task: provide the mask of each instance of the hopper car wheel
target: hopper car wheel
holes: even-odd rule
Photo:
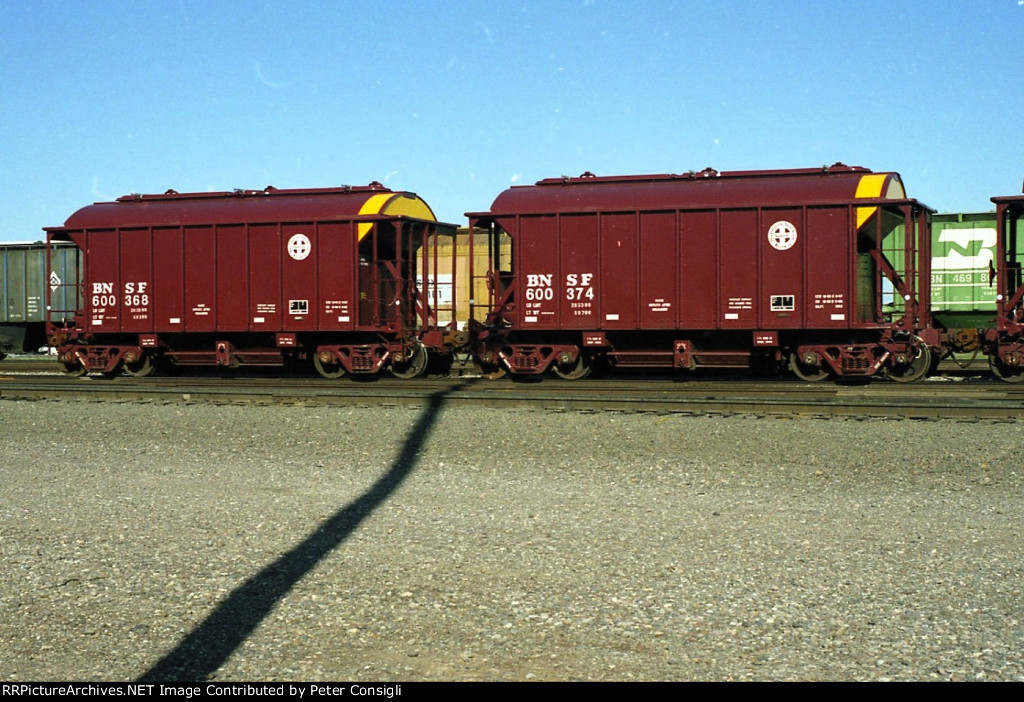
[[[930,349],[925,343],[921,343],[916,346],[916,356],[909,364],[896,368],[890,368],[888,372],[889,377],[896,382],[907,383],[914,382],[924,377],[928,373],[932,366],[932,354]]]
[[[313,363],[316,370],[322,377],[329,379],[336,379],[344,376],[346,372],[344,367],[339,362],[338,364],[321,362],[319,353],[313,353]]]
[[[473,361],[474,369],[483,377],[490,380],[495,380],[504,377],[507,373],[506,369],[499,363],[484,363],[480,361],[478,357],[474,356]]]
[[[86,375],[87,369],[82,365],[78,363],[74,364],[62,363],[64,374],[69,377],[80,377]]]
[[[565,380],[578,380],[583,379],[590,375],[592,366],[589,359],[580,353],[575,364],[562,366],[556,364],[552,366],[555,375]]]
[[[1024,382],[1024,369],[1012,368],[1006,365],[997,356],[989,356],[989,366],[992,373],[1000,379],[1006,382],[1017,383]]]
[[[426,349],[420,341],[416,345],[411,358],[407,360],[397,364],[393,362],[390,365],[390,372],[396,377],[402,379],[412,379],[418,377],[424,373],[427,367],[429,359],[429,355]]]
[[[126,372],[131,376],[136,377],[145,377],[150,375],[155,371],[155,366],[151,354],[143,354],[139,360],[133,363],[125,363],[123,367]]]
[[[817,382],[823,380],[829,376],[829,372],[825,368],[818,366],[807,366],[801,362],[797,353],[790,354],[789,369],[800,379],[809,382]]]

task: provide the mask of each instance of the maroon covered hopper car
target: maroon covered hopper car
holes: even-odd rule
[[[906,196],[899,175],[838,164],[822,169],[639,176],[559,178],[511,188],[499,195],[488,212],[469,214],[471,231],[487,234],[489,267],[471,275],[487,281],[488,300],[473,300],[479,325],[474,335],[476,358],[489,373],[538,374],[550,369],[564,378],[582,378],[598,363],[622,367],[706,368],[787,367],[802,378],[890,376],[899,381],[917,380],[928,371],[940,341],[928,318],[930,247],[927,208]]]
[[[47,228],[49,241],[72,241],[82,252],[81,292],[84,303],[71,324],[51,324],[50,334],[66,370],[73,375],[87,372],[149,374],[158,360],[183,365],[281,365],[310,362],[326,378],[351,373],[376,373],[385,368],[404,378],[422,374],[430,357],[449,355],[446,338],[451,320],[452,292],[426,286],[427,270],[437,270],[438,242],[454,236],[454,226],[438,223],[428,205],[413,193],[394,192],[375,182],[369,186],[307,190],[266,190],[187,194],[137,195],[86,207],[73,214],[62,227]]]

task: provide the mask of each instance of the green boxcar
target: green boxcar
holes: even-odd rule
[[[994,282],[996,247],[996,221],[994,212],[933,214],[931,220],[931,311],[936,324],[949,330],[990,328],[994,326],[996,286]],[[884,242],[883,252],[897,271],[902,274],[905,269],[902,258],[903,226],[896,226]],[[883,298],[887,312],[894,315],[894,295],[890,285],[883,288]]]
[[[996,248],[996,223],[995,212],[980,213],[938,214],[932,216],[932,242],[931,293],[933,317],[938,324],[948,329],[964,329],[994,327],[996,287],[994,283]]]
[[[46,289],[49,285],[53,291],[51,320],[70,319],[79,303],[76,285],[79,281],[79,260],[77,247],[71,245],[55,247],[52,257],[52,268],[48,272],[46,266],[46,245],[41,243],[0,244],[0,357],[6,354],[34,351],[45,344],[46,302]]]

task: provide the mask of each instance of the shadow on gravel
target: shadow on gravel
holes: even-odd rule
[[[305,575],[338,546],[378,507],[397,489],[416,465],[418,452],[424,447],[436,422],[445,399],[455,388],[434,393],[389,470],[364,494],[337,512],[303,541],[234,590],[206,619],[171,651],[140,677],[137,682],[176,682],[205,680],[215,672],[248,637],[270,612]]]

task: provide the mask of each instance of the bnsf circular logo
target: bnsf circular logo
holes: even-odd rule
[[[287,246],[288,254],[295,260],[301,261],[308,257],[311,251],[311,243],[309,238],[303,234],[299,233],[292,236],[289,240]]]
[[[789,221],[781,220],[772,224],[768,231],[768,240],[772,247],[778,250],[783,251],[789,249],[796,243],[797,237],[797,231],[795,226]]]

